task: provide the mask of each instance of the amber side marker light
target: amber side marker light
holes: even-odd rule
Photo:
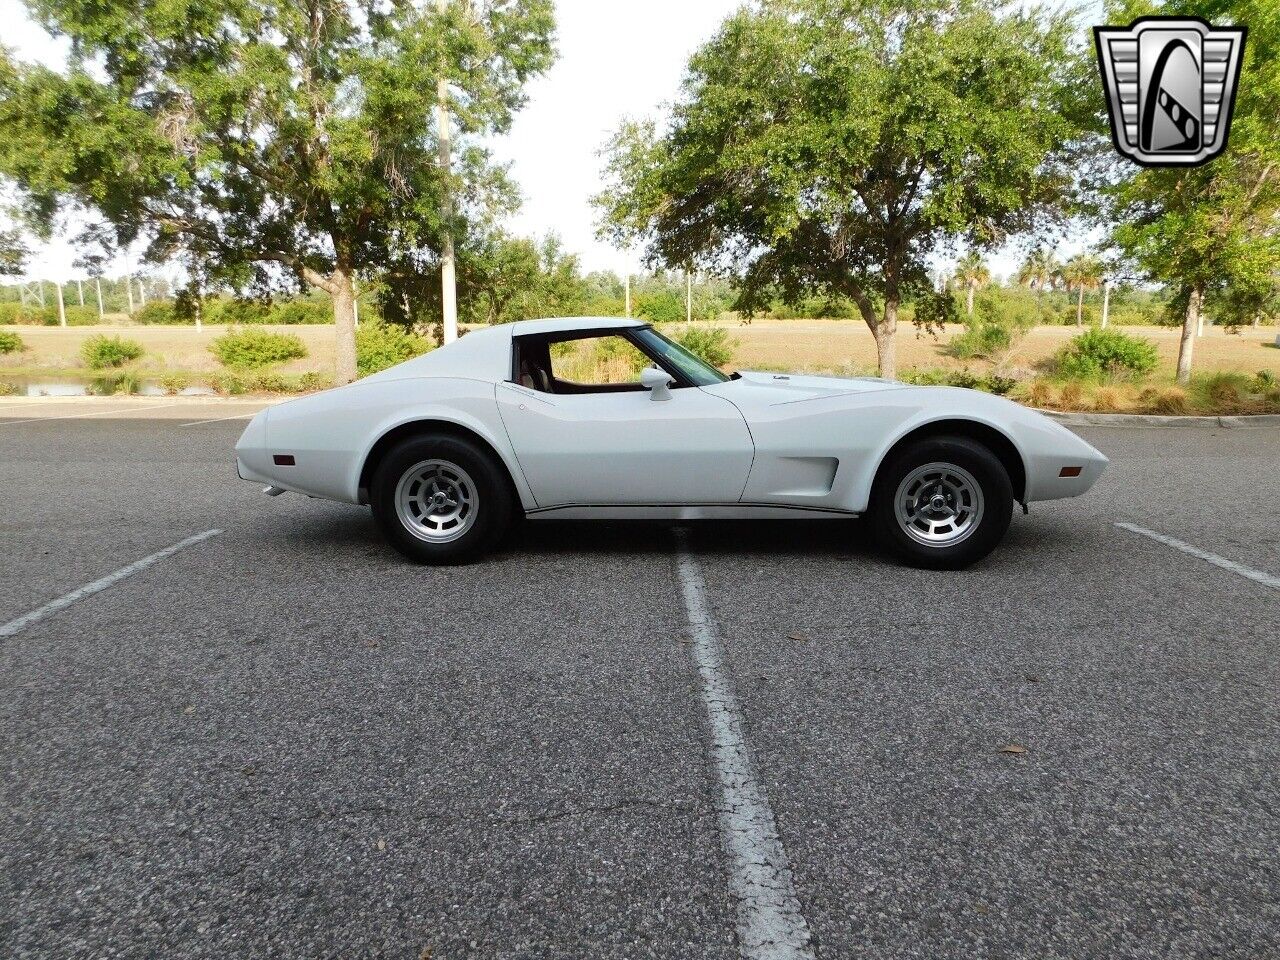
[[[273,463],[278,466],[295,466],[295,458],[293,455],[281,454],[277,454],[273,456]]]
[[[1079,466],[1070,466],[1068,467],[1063,467],[1060,471],[1059,478],[1071,478],[1080,477],[1083,468]]]

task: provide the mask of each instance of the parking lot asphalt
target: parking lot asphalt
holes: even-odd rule
[[[269,499],[235,477],[229,452],[250,406],[156,419],[139,405],[93,417],[31,418],[0,406],[0,623],[198,533],[214,534],[0,640],[0,957],[739,957],[707,725],[670,526],[527,523],[495,557],[458,569],[409,567],[380,542],[366,510],[290,496]],[[1280,433],[1269,429],[1082,428],[1113,466],[1087,498],[1032,506],[993,557],[965,573],[929,573],[896,566],[871,549],[859,524],[693,524],[684,541],[702,576],[760,787],[769,800],[816,957],[1272,957],[1280,954],[1280,591],[1114,525],[1127,521],[1272,576],[1280,575]]]

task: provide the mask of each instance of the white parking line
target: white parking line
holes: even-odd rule
[[[198,425],[223,422],[232,420],[253,418],[252,417],[257,415],[254,413],[245,414],[201,420],[179,424],[183,427],[188,427]]]
[[[103,411],[98,411],[90,413],[59,416],[40,417],[18,420],[11,420],[0,423],[0,427],[42,421],[51,421],[71,419],[77,419],[101,416],[108,416],[114,414],[126,414],[165,407],[169,404],[157,404],[138,407],[129,406]]]
[[[700,687],[710,726],[712,755],[722,793],[719,818],[730,869],[729,886],[737,902],[739,947],[745,960],[813,960],[810,933],[795,892],[790,868],[766,794],[755,779],[740,710],[724,663],[718,630],[706,601],[706,588],[699,566],[689,552],[685,531],[678,530],[677,572],[693,637],[692,653],[701,681]]]
[[[14,636],[35,623],[62,610],[84,598],[104,590],[121,580],[141,571],[187,547],[222,533],[221,529],[211,529],[183,540],[64,595],[25,615],[0,626],[0,638]]]
[[[1178,539],[1129,523],[1115,523],[1116,526],[1141,535],[1236,574],[1274,589],[1280,590],[1280,578],[1203,550]]]

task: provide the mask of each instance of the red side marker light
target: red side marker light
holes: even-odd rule
[[[273,463],[278,466],[295,466],[295,458],[293,455],[281,454],[277,454],[273,456]]]
[[[1079,466],[1070,466],[1068,467],[1063,467],[1060,471],[1059,478],[1071,478],[1080,477],[1083,468]]]

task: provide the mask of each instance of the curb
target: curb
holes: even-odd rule
[[[1184,426],[1219,428],[1280,428],[1280,415],[1272,414],[1241,416],[1175,416],[1081,413],[1068,413],[1032,408],[1066,426],[1098,426],[1161,427]]]

